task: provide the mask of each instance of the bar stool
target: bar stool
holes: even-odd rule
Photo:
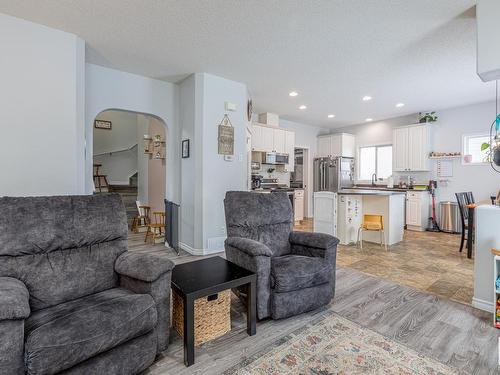
[[[363,245],[362,232],[365,231],[376,231],[380,232],[380,245],[385,246],[385,250],[388,251],[384,228],[383,217],[382,215],[375,215],[365,214],[363,217],[363,221],[361,225],[358,230],[357,244],[360,244],[361,249],[363,249]]]

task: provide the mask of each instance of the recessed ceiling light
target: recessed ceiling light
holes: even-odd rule
[[[366,118],[365,122],[366,121],[367,122],[371,122],[374,120],[371,118]]]
[[[299,107],[300,110],[304,110],[308,107],[306,105],[302,105],[300,106]]]
[[[368,101],[372,100],[372,97],[370,96],[365,96],[361,99],[364,101]]]
[[[396,106],[398,108],[404,107],[406,105],[403,103],[397,103]]]
[[[330,114],[329,113],[328,118],[333,118],[336,116],[334,114]]]
[[[295,91],[293,91],[289,93],[289,95],[290,97],[294,97],[298,96],[298,93]]]

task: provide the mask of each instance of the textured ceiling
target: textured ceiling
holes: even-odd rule
[[[375,120],[427,110],[440,109],[493,99],[495,87],[481,82],[475,72],[475,9],[473,0],[252,0],[245,1],[227,0],[0,0],[0,12],[12,15],[77,34],[87,41],[87,61],[156,78],[175,81],[193,72],[206,72],[246,83],[252,95],[256,112],[268,111],[277,113],[284,118],[314,125],[335,127],[362,122],[369,117]],[[287,95],[293,89],[300,94],[292,99]],[[360,99],[367,94],[374,99],[366,103]],[[394,107],[399,101],[407,104],[401,108]],[[307,104],[307,110],[298,110],[300,104]],[[337,115],[333,120],[326,117],[331,113]]]

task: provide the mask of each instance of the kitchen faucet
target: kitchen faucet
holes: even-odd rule
[[[373,175],[372,173],[372,179],[371,177],[372,181],[372,186],[375,186],[376,184],[377,176],[375,172]]]

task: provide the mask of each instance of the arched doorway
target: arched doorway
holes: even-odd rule
[[[130,229],[138,212],[138,206],[146,206],[150,207],[148,215],[154,222],[154,212],[164,211],[165,205],[167,173],[166,168],[166,150],[167,134],[165,122],[156,116],[131,111],[110,109],[100,112],[95,118],[92,133],[92,151],[94,193],[116,192],[121,195],[126,208]],[[140,229],[145,231],[145,227]]]

